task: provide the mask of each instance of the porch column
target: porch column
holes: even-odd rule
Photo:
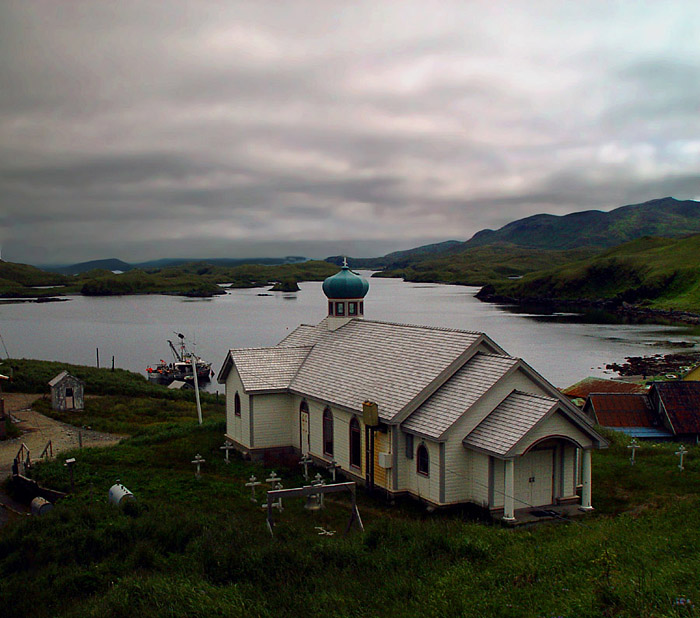
[[[592,449],[583,449],[582,458],[582,485],[581,510],[593,510],[591,503],[591,459]]]
[[[514,512],[514,459],[507,459],[505,462],[504,503],[504,512],[503,519],[507,521],[515,521]]]

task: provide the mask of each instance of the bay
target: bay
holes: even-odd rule
[[[261,288],[229,290],[226,295],[208,299],[196,299],[159,295],[108,297],[72,296],[67,302],[0,304],[0,335],[6,349],[0,349],[2,356],[32,358],[95,365],[97,348],[102,366],[110,366],[114,355],[116,366],[145,374],[146,368],[162,359],[172,360],[166,340],[176,341],[178,332],[196,343],[196,350],[218,372],[229,348],[273,346],[301,323],[316,324],[326,316],[327,304],[319,282],[304,282],[297,293],[270,293]],[[556,386],[567,386],[589,375],[612,377],[605,369],[606,363],[623,361],[625,357],[678,351],[689,342],[700,348],[700,334],[682,326],[605,323],[590,323],[589,316],[514,312],[512,308],[479,302],[474,296],[478,288],[448,285],[407,283],[397,279],[371,279],[369,292],[365,302],[365,318],[387,321],[485,332],[510,354],[522,358]],[[214,380],[208,390],[224,390]]]

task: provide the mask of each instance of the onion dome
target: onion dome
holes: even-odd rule
[[[369,289],[369,284],[367,280],[360,276],[352,272],[345,261],[341,271],[325,279],[322,287],[323,291],[327,298],[332,299],[359,299],[364,298]]]

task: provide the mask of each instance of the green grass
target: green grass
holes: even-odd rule
[[[684,473],[677,471],[676,444],[646,445],[637,453],[638,465],[630,467],[625,437],[613,434],[611,448],[594,454],[593,500],[597,513],[582,520],[512,530],[471,521],[452,513],[428,513],[414,504],[393,507],[360,493],[359,507],[367,532],[342,535],[349,514],[346,499],[333,497],[322,512],[306,512],[300,500],[287,500],[284,512],[274,514],[278,523],[274,540],[266,531],[262,509],[251,502],[245,483],[252,473],[264,480],[272,470],[234,456],[227,466],[220,450],[225,424],[214,415],[201,427],[172,409],[159,427],[145,415],[132,419],[115,404],[90,411],[93,425],[97,416],[120,416],[104,422],[142,422],[145,430],[112,448],[75,451],[35,467],[35,477],[48,486],[67,491],[70,479],[61,459],[74,455],[76,491],[46,516],[12,523],[0,531],[0,598],[13,600],[3,607],[3,616],[244,616],[434,616],[583,617],[698,616],[697,608],[676,603],[680,597],[700,600],[700,448],[691,446]],[[122,510],[107,505],[107,491],[117,478],[136,495],[136,503]],[[279,469],[285,488],[303,483],[297,469]],[[192,458],[198,452],[206,459],[201,480],[194,479]],[[319,536],[316,526],[337,531],[334,536]],[[131,403],[147,409],[156,402]]]
[[[166,427],[191,424],[197,417],[196,406],[192,401],[174,400],[155,398],[106,396],[86,399],[84,409],[75,411],[54,411],[49,400],[39,400],[34,403],[33,409],[59,421],[100,431],[125,435],[134,435],[156,431]],[[219,403],[208,401],[201,402],[203,419],[215,419],[222,420],[225,416],[225,404],[222,396]]]
[[[700,312],[700,234],[680,239],[645,237],[620,246],[597,256],[550,269],[532,273],[515,282],[500,282],[494,284],[497,293],[523,298],[587,299],[603,299],[633,303],[656,309]]]

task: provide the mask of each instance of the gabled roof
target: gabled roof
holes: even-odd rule
[[[507,457],[525,435],[559,406],[561,402],[553,398],[526,393],[514,390],[463,440],[464,446],[488,452],[500,457]]]
[[[69,378],[77,383],[84,383],[80,379],[73,376],[66,370],[63,370],[50,381],[48,383],[49,387],[54,387],[62,381],[67,378]]]
[[[647,394],[607,393],[593,393],[589,395],[584,409],[591,409],[597,423],[602,426],[616,428],[627,428],[636,427],[657,428],[663,425],[655,411]]]
[[[283,392],[287,390],[292,379],[311,349],[308,345],[301,347],[282,347],[238,349],[230,350],[225,367],[235,366],[242,381],[244,390],[248,393],[278,391]]]
[[[503,355],[476,353],[447,382],[413,413],[409,417],[402,425],[404,430],[418,433],[427,437],[438,439],[478,400],[507,373],[518,365],[519,359]]]
[[[688,381],[658,382],[653,384],[652,389],[656,391],[662,403],[675,434],[693,434],[700,433],[700,382]]]
[[[452,329],[409,325],[354,319],[334,331],[328,331],[325,325],[316,328],[326,331],[317,335],[317,340],[290,385],[290,391],[343,406],[348,409],[360,411],[364,400],[378,401],[380,419],[385,422],[399,422],[419,405],[473,354],[480,342],[488,341],[489,349],[503,351],[481,333]],[[306,328],[302,334],[306,337],[314,336]]]

